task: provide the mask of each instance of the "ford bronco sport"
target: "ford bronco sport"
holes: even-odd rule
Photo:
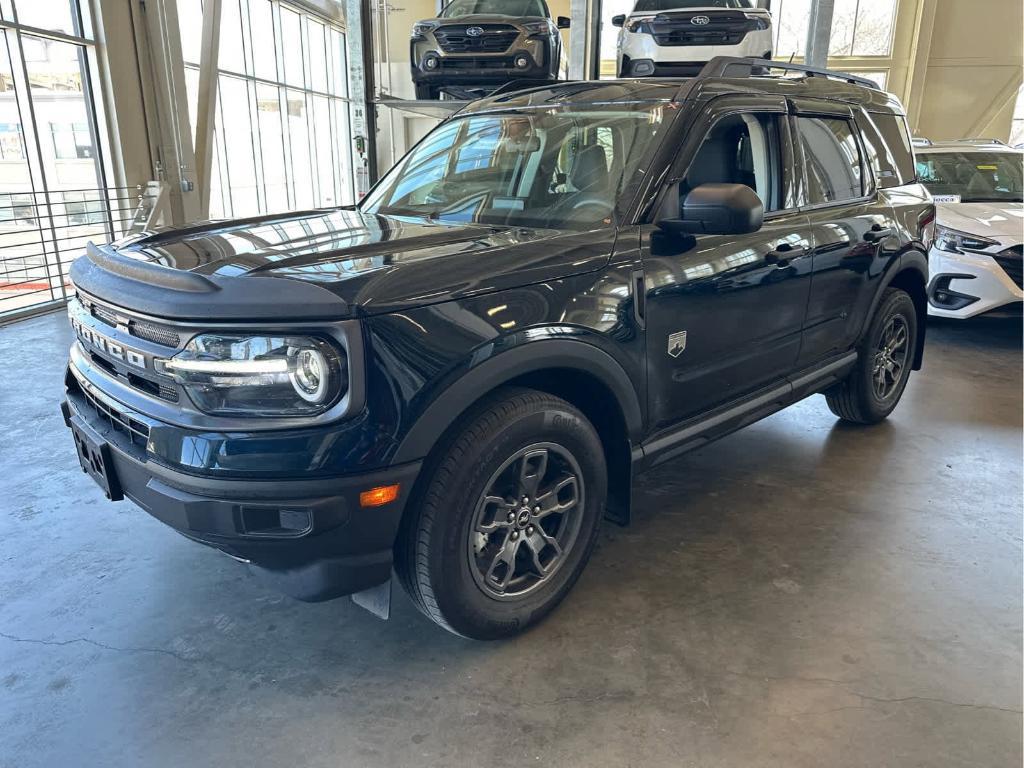
[[[442,90],[459,97],[469,94],[483,95],[479,91],[490,91],[515,81],[554,81],[558,79],[562,56],[562,42],[559,30],[570,28],[570,18],[562,17],[553,20],[544,0],[450,0],[437,18],[420,21],[413,26],[410,45],[410,62],[417,99],[437,99]]]
[[[253,565],[286,592],[308,601],[344,596],[387,616],[393,570],[424,614],[450,631],[473,638],[506,637],[540,620],[568,593],[589,558],[603,515],[626,524],[634,475],[818,392],[839,418],[862,425],[881,421],[893,410],[923,356],[926,270],[935,207],[917,181],[900,103],[864,80],[785,65],[792,77],[753,76],[763,61],[722,58],[693,79],[561,83],[474,102],[427,135],[354,207],[209,223],[136,235],[108,247],[91,246],[71,269],[77,295],[67,308],[78,337],[70,352],[63,411],[82,465],[112,500],[128,498],[181,533]]]

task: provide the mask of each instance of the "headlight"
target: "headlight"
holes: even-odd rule
[[[232,334],[203,334],[193,338],[180,353],[170,359],[157,361],[157,370],[176,379],[183,387],[200,410],[211,415],[238,416],[290,416],[319,414],[332,406],[348,388],[345,353],[326,340],[310,336],[267,336]]]
[[[760,14],[748,13],[744,13],[745,17],[749,20],[755,22],[755,30],[765,30],[770,28],[770,17],[767,17]]]
[[[413,25],[412,32],[412,38],[422,38],[438,26],[433,22],[418,22]]]
[[[940,250],[955,253],[961,253],[965,251],[972,251],[983,250],[999,243],[989,239],[941,226],[936,226],[935,245]]]
[[[550,24],[546,21],[534,22],[523,23],[522,27],[528,36],[536,36],[549,34],[551,30]]]
[[[629,19],[624,26],[626,30],[632,33],[645,33],[650,34],[649,22],[652,21],[653,17],[643,17],[641,18]]]

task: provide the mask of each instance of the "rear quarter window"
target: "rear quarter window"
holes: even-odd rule
[[[888,113],[860,113],[858,120],[868,159],[880,188],[889,188],[915,182],[917,177],[910,137],[905,118],[901,115]]]

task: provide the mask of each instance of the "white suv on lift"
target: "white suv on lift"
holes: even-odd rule
[[[1022,307],[1022,254],[1024,246],[1024,153],[997,141],[984,140],[935,143],[919,140],[914,143],[918,179],[932,192],[937,212],[936,235],[929,256],[929,313],[936,316],[964,319],[987,313],[991,315],[1019,315]]]
[[[697,74],[705,63],[718,56],[730,56],[771,59],[773,47],[773,36],[770,11],[755,6],[753,0],[638,0],[631,14],[612,17],[613,26],[621,27],[618,40],[618,77],[692,76]]]

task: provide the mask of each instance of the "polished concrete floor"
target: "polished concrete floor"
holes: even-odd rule
[[[345,600],[308,606],[269,592],[240,564],[181,538],[128,503],[110,505],[78,468],[57,408],[68,333],[60,315],[0,328],[0,767],[41,766],[753,766],[1017,766],[1021,765],[1022,487],[1021,335],[1018,322],[932,325],[926,364],[890,422],[869,430],[839,426],[818,397],[648,475],[632,528],[606,527],[592,563],[560,610],[539,628],[514,641],[487,645],[455,639],[426,622],[401,595],[391,622],[383,623]]]

